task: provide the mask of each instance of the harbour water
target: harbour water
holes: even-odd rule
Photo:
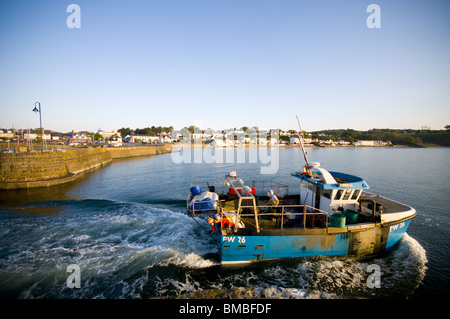
[[[450,250],[447,241],[450,229],[449,206],[450,148],[321,148],[308,150],[309,159],[332,171],[340,171],[363,177],[370,184],[372,193],[378,193],[416,208],[417,216],[411,223],[406,235],[390,252],[380,256],[358,259],[336,257],[330,258],[311,258],[270,261],[237,267],[221,267],[216,261],[205,258],[206,254],[215,252],[215,242],[185,213],[187,193],[191,182],[197,180],[221,180],[229,171],[236,170],[242,179],[271,179],[288,184],[294,193],[298,190],[298,180],[290,176],[291,172],[300,169],[303,164],[303,155],[298,148],[279,149],[277,174],[261,175],[261,163],[176,163],[170,154],[114,161],[110,166],[87,174],[75,183],[49,188],[24,191],[0,192],[0,298],[105,298],[109,299],[175,297],[203,293],[210,298],[231,291],[241,291],[240,297],[255,298],[428,298],[450,296],[450,278],[449,273]],[[377,265],[381,273],[379,289],[369,285],[370,265]],[[68,285],[71,264],[79,268],[79,288]]]

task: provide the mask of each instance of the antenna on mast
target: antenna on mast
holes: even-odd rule
[[[307,154],[304,147],[303,140],[303,130],[302,130],[298,116],[296,114],[296,116],[300,131],[299,132],[299,139],[301,147],[303,152],[305,163],[306,174],[310,177],[312,176],[312,175],[308,161],[307,156]]]

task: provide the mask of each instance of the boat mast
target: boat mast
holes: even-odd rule
[[[303,130],[302,130],[298,116],[296,114],[297,121],[300,129],[299,134],[299,139],[301,147],[303,152],[305,163],[306,172],[310,178],[312,175],[308,161],[307,156],[307,154],[304,147],[303,140]]]

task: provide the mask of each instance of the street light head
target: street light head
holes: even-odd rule
[[[41,154],[43,151],[43,141],[44,131],[42,127],[41,106],[40,102],[35,102],[35,107],[32,112],[39,113],[40,118],[40,122],[41,138]],[[37,108],[37,105],[39,105],[39,108]]]
[[[34,107],[33,112],[37,113],[40,112],[41,105],[40,102],[35,102],[35,109]],[[37,105],[39,105],[39,108],[37,108]]]

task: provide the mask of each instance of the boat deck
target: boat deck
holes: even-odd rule
[[[362,199],[363,206],[370,208],[363,213],[359,213],[358,222],[348,225],[344,228],[346,229],[333,227],[329,223],[329,214],[317,211],[314,213],[309,206],[305,216],[300,208],[298,195],[290,195],[282,199],[277,209],[277,215],[287,217],[281,222],[280,220],[276,221],[273,218],[273,208],[269,208],[264,204],[269,198],[264,196],[257,196],[256,203],[258,208],[259,222],[260,227],[266,229],[280,229],[317,228],[327,228],[332,230],[335,228],[335,232],[342,232],[349,227],[354,230],[361,228],[373,227],[377,223],[381,222],[381,214],[390,214],[406,212],[410,210],[410,207],[392,200],[373,194],[365,193]],[[253,210],[250,208],[251,213],[244,207],[241,217],[247,228],[256,228]],[[239,207],[239,201],[228,198],[222,201],[222,206],[224,211],[237,211]],[[243,207],[252,205],[251,201],[246,202],[243,200],[242,205]],[[375,205],[376,211],[372,211]],[[280,210],[284,206],[283,212]],[[291,215],[296,214],[295,218]]]
[[[383,214],[395,213],[404,212],[410,210],[411,208],[405,205],[389,199],[382,197],[378,195],[369,194],[365,193],[366,197],[362,199],[365,200],[374,200],[377,205],[381,205],[382,207]]]

